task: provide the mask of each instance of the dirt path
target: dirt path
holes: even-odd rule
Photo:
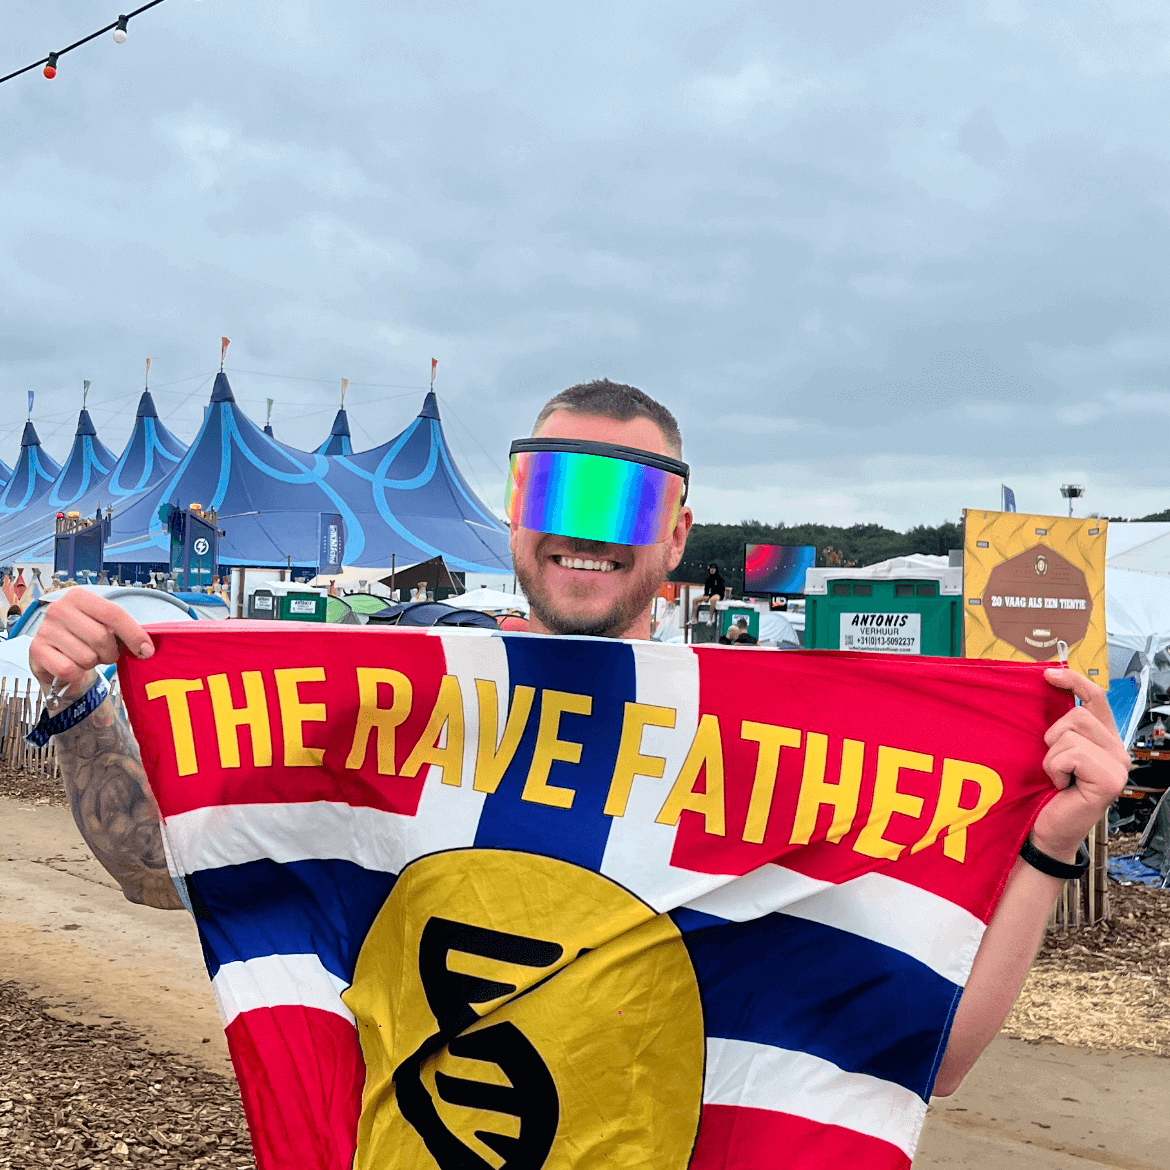
[[[11,980],[48,1001],[55,1019],[114,1027],[116,1020],[142,1032],[150,1049],[176,1051],[218,1074],[230,1071],[221,1027],[211,995],[193,924],[185,913],[152,910],[130,905],[85,849],[67,811],[59,807],[0,798],[0,982]],[[915,1168],[967,1168],[974,1170],[1066,1170],[1096,1166],[1128,1170],[1164,1170],[1170,1162],[1170,1060],[1150,1055],[1027,1042],[1002,1036],[994,1042],[959,1092],[932,1105]]]
[[[90,1022],[126,1021],[156,1039],[159,1047],[193,1057],[218,1072],[231,1072],[222,1027],[210,990],[193,921],[185,912],[168,912],[133,905],[89,854],[66,809],[0,800],[0,980],[16,980],[31,993],[47,1000],[65,1018]]]

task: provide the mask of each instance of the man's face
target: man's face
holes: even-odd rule
[[[667,542],[645,546],[609,544],[529,531],[512,522],[510,543],[516,574],[532,608],[532,632],[639,638],[649,638],[649,616],[652,599],[681,558],[693,517],[685,505]],[[622,422],[605,417],[556,410],[536,433],[545,438],[569,438],[618,444],[676,458],[656,424],[645,417]]]

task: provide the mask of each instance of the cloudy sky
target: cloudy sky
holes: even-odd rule
[[[699,520],[935,523],[998,502],[1001,481],[1015,488],[1021,510],[1059,510],[1061,482],[1086,483],[1085,510],[1130,516],[1170,507],[1170,461],[1161,456],[1170,405],[1168,266],[1170,11],[1163,2],[1094,1],[711,3],[590,0],[589,4],[260,0],[169,0],[132,22],[125,46],[105,36],[65,57],[53,83],[34,72],[0,86],[0,458],[13,462],[30,388],[45,448],[65,456],[86,377],[100,435],[116,451],[128,433],[148,354],[161,415],[184,441],[196,434],[224,333],[233,339],[227,367],[238,397],[261,422],[270,396],[278,438],[313,447],[326,435],[344,376],[357,447],[384,442],[417,414],[433,354],[447,433],[472,482],[497,507],[508,445],[552,392],[595,375],[632,382],[668,403],[681,418]],[[0,75],[79,38],[119,14],[113,0],[5,0]]]

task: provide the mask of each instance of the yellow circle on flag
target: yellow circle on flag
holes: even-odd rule
[[[690,1159],[699,1121],[705,1051],[700,996],[688,952],[674,923],[604,876],[560,860],[516,851],[468,849],[423,857],[406,867],[363,942],[352,986],[342,997],[356,1016],[367,1071],[354,1170],[566,1170],[683,1169]]]

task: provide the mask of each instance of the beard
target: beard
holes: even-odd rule
[[[665,580],[667,571],[664,564],[657,564],[647,556],[642,566],[618,570],[629,577],[626,588],[608,609],[600,614],[573,614],[571,599],[557,596],[543,583],[535,563],[513,558],[516,576],[534,614],[546,628],[556,634],[618,638],[622,636],[647,609]],[[574,541],[582,555],[588,555],[592,542]]]

